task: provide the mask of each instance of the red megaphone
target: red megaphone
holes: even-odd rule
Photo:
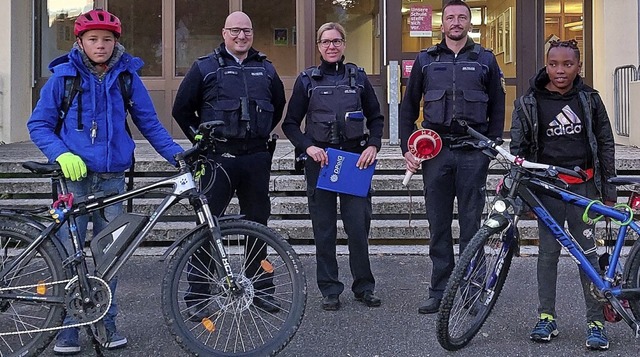
[[[408,148],[410,153],[421,162],[425,160],[428,160],[436,156],[442,150],[442,140],[438,133],[430,129],[421,129],[412,133],[408,140]],[[413,174],[411,171],[407,170],[402,185],[407,186]]]

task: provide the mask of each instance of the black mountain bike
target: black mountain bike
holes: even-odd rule
[[[585,179],[585,174],[581,171],[530,162],[510,154],[507,150],[469,127],[467,132],[474,138],[487,155],[507,161],[508,171],[499,186],[488,217],[463,251],[447,283],[437,318],[437,338],[443,348],[454,351],[465,347],[478,332],[490,314],[504,285],[519,238],[517,225],[527,206],[545,224],[539,229],[549,229],[558,241],[590,279],[594,296],[605,303],[605,314],[615,321],[624,320],[632,329],[636,337],[640,336],[640,240],[636,240],[624,265],[619,257],[628,234],[640,233],[640,228],[635,219],[633,207],[637,208],[640,201],[640,179],[631,177],[619,177],[609,180],[613,184],[634,186],[628,204],[619,204],[614,207],[607,206],[598,201],[577,195],[563,188],[563,183],[556,177],[560,173]],[[599,215],[595,220],[606,217],[620,226],[609,261],[601,264],[604,272],[600,275],[587,259],[580,247],[563,227],[554,220],[539,199],[539,195],[546,195],[585,209],[585,217],[595,214]]]
[[[215,147],[216,140],[215,129],[224,122],[210,122],[200,125],[198,131],[204,136],[193,147],[175,156],[180,170],[173,176],[121,194],[102,192],[85,197],[75,197],[69,192],[59,165],[28,162],[22,165],[35,173],[51,177],[59,182],[59,196],[51,207],[29,210],[1,207],[0,215],[0,356],[35,356],[43,351],[62,327],[65,312],[77,321],[74,327],[86,326],[92,336],[96,354],[101,354],[100,345],[106,342],[107,334],[101,319],[106,315],[112,296],[108,283],[124,265],[168,208],[184,199],[194,210],[199,225],[178,239],[167,250],[165,257],[173,253],[167,268],[162,286],[162,306],[166,323],[180,345],[193,354],[205,356],[241,356],[274,355],[285,347],[300,326],[306,305],[306,282],[303,268],[294,250],[277,232],[263,225],[233,216],[218,218],[212,215],[204,195],[198,189],[193,176],[205,160],[203,154]],[[126,212],[110,222],[106,228],[91,241],[90,248],[93,264],[89,264],[76,231],[76,217],[100,210],[107,206],[159,189],[166,196],[150,216]],[[70,253],[55,234],[63,229],[69,229],[72,246]],[[277,308],[265,308],[265,301]]]

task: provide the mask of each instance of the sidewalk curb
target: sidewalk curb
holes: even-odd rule
[[[369,245],[369,255],[396,255],[419,256],[428,256],[429,249],[428,245]],[[168,247],[141,247],[134,252],[134,256],[162,256],[166,251]],[[315,246],[311,245],[294,245],[293,247],[298,255],[315,255]],[[520,246],[520,256],[525,257],[532,257],[538,255],[538,246]],[[337,245],[337,255],[348,255],[348,247],[345,245]],[[622,256],[628,256],[632,246],[622,248]],[[598,247],[598,254],[602,254],[606,251],[606,247]],[[561,257],[568,257],[569,255],[564,248],[561,252]],[[455,255],[458,255],[458,246],[454,246]]]

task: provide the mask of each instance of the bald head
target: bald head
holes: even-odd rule
[[[228,15],[225,21],[225,28],[231,28],[237,26],[238,22],[249,26],[246,27],[252,28],[252,24],[250,19],[248,15],[243,12],[239,11],[235,11]]]
[[[244,60],[252,46],[253,40],[253,32],[252,23],[249,17],[244,12],[237,11],[230,14],[226,19],[222,33],[227,51],[239,59]]]

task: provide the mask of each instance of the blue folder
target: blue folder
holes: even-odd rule
[[[377,160],[365,169],[359,169],[356,165],[360,154],[348,152],[336,149],[328,148],[326,150],[329,160],[329,164],[324,166],[320,171],[316,187],[320,189],[363,197],[367,197],[371,184],[372,178]]]

